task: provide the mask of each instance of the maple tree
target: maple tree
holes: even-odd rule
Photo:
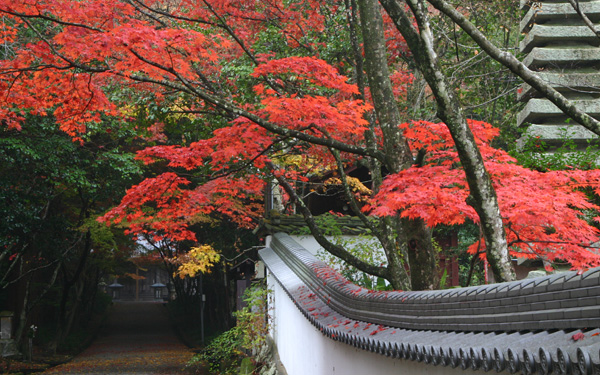
[[[187,276],[193,277],[200,273],[209,273],[213,264],[219,261],[220,257],[218,253],[208,245],[204,245],[199,247],[192,247],[189,252],[185,254],[183,258],[177,260],[179,265],[177,273],[180,278],[184,278]]]
[[[579,269],[600,266],[600,257],[596,249],[599,232],[597,226],[599,206],[593,202],[588,193],[592,192],[596,194],[600,193],[600,170],[582,170],[572,169],[552,171],[537,171],[521,167],[514,158],[504,151],[491,147],[490,143],[500,132],[485,122],[469,121],[497,192],[512,256],[524,258],[543,259],[548,270],[553,270],[553,264],[568,262]],[[427,155],[422,165],[412,167],[387,178],[372,205],[364,208],[380,215],[398,215],[410,218],[420,218],[432,227],[442,224],[462,224],[467,220],[478,222],[479,218],[474,209],[465,203],[468,193],[464,171],[458,167],[459,160],[451,137],[445,124],[425,122],[413,122],[401,124],[414,152],[426,149]],[[471,245],[468,251],[474,254],[485,248],[485,244],[478,241]],[[439,206],[439,202],[447,203]]]
[[[52,116],[60,128],[79,142],[88,127],[103,127],[107,118],[122,118],[122,126],[131,122],[136,107],[126,100],[134,95],[176,114],[184,114],[194,125],[208,129],[201,137],[168,139],[163,121],[147,123],[147,148],[138,153],[138,159],[157,166],[157,174],[130,188],[121,203],[101,218],[106,223],[126,225],[130,233],[152,237],[156,241],[198,241],[190,226],[207,215],[224,215],[242,227],[251,227],[263,216],[263,189],[275,179],[304,218],[324,249],[367,272],[387,279],[397,288],[430,289],[435,283],[435,252],[431,243],[431,226],[445,221],[450,224],[466,219],[481,223],[487,256],[498,281],[515,278],[510,265],[509,244],[515,243],[511,235],[524,221],[502,223],[504,210],[519,212],[519,203],[502,207],[491,182],[499,169],[488,175],[485,155],[468,125],[458,100],[447,84],[435,51],[429,23],[432,14],[424,1],[380,1],[389,16],[383,17],[377,0],[346,1],[341,4],[308,0],[286,2],[169,0],[128,1],[87,0],[74,3],[65,0],[27,1],[1,0],[0,11],[3,16],[2,39],[15,50],[0,63],[0,86],[4,94],[0,114],[5,128],[20,129],[26,116]],[[401,185],[398,176],[411,177],[415,145],[409,143],[409,129],[398,126],[406,115],[398,110],[398,101],[404,101],[415,71],[423,76],[434,96],[437,116],[448,126],[464,175],[462,193],[446,194],[438,206],[439,216],[426,216],[416,200],[429,198],[415,188],[424,182],[413,175],[411,193],[415,200],[403,205],[391,191]],[[368,264],[327,240],[298,189],[311,178],[335,170],[351,207],[381,243],[389,263],[384,266]],[[345,168],[361,163],[370,168],[372,193],[389,192],[389,205],[376,198],[381,216],[374,222],[361,212],[362,201],[355,200]],[[433,179],[458,182],[462,169],[422,166]],[[327,58],[330,50],[325,37],[339,38],[339,34],[349,37],[342,58]],[[447,202],[464,209],[463,216],[444,214]],[[527,172],[506,162],[503,173],[515,176]],[[413,127],[427,131],[428,123],[413,122]],[[546,186],[548,194],[562,191]],[[437,0],[431,3],[440,9],[444,3]],[[530,232],[541,236],[546,229]],[[520,219],[535,218],[521,213]],[[556,225],[557,232],[568,227]],[[576,208],[596,209],[583,205]]]

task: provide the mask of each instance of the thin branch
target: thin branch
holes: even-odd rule
[[[579,0],[568,0],[571,5],[581,18],[587,27],[599,38],[600,38],[600,30],[597,29],[594,24],[581,9]]]
[[[221,15],[219,15],[209,3],[205,1],[204,2],[212,13],[219,21],[219,23],[210,22],[208,21],[180,16],[176,16],[170,13],[154,9],[150,7],[138,0],[133,0],[138,4],[148,10],[168,18],[184,21],[203,24],[221,28],[223,29],[231,36],[244,52],[251,60],[254,65],[258,66],[260,64],[253,53],[226,22]],[[270,80],[266,78],[262,78],[270,87],[276,91],[279,91],[278,87]],[[199,71],[196,71],[204,81],[207,86],[211,86],[210,81],[203,76]],[[260,20],[261,22],[265,22],[265,20]],[[211,91],[216,92],[216,89]],[[158,22],[163,23],[159,20]]]
[[[47,264],[38,267],[32,268],[24,272],[20,273],[16,278],[12,280],[7,282],[6,280],[10,272],[7,272],[4,276],[0,281],[0,285],[6,283],[6,285],[10,285],[15,283],[22,279],[28,275],[47,268],[58,262],[72,250],[78,244],[82,237],[81,235],[78,240],[77,240],[54,260]],[[13,262],[16,263],[16,260]]]
[[[238,116],[244,117],[267,130],[273,133],[283,136],[296,138],[314,144],[334,148],[341,151],[364,156],[370,156],[384,161],[385,156],[382,152],[351,145],[332,139],[318,137],[307,134],[303,132],[287,128],[281,127],[264,119],[257,115],[240,108],[231,103],[199,90],[190,82],[180,75],[175,69],[149,60],[140,55],[135,50],[130,50],[134,55],[144,62],[148,64],[156,67],[175,76],[179,80],[183,86],[177,84],[166,80],[158,80],[136,75],[130,75],[125,77],[143,82],[153,83],[172,88],[179,88],[202,99],[203,100],[231,113]]]
[[[294,202],[298,205],[306,223],[314,237],[321,246],[334,256],[338,257],[362,271],[378,277],[387,278],[388,274],[387,269],[383,267],[375,266],[353,255],[340,246],[332,243],[327,239],[322,231],[315,222],[315,219],[303,200],[299,197],[295,190],[287,180],[282,175],[277,167],[272,162],[267,162],[267,165],[278,182],[284,189]]]
[[[61,268],[61,264],[58,264],[49,280],[44,283],[44,288],[38,293],[36,297],[30,305],[29,304],[28,312],[32,310],[43,298],[49,290],[53,287],[55,282],[58,275],[58,273]],[[57,262],[52,262],[55,263]]]
[[[54,45],[49,42],[41,33],[38,29],[33,26],[27,19],[23,19],[23,21],[28,27],[34,31],[34,32],[40,39],[43,42],[51,49],[52,53],[69,64],[72,68],[78,67],[87,71],[88,72],[93,72],[100,73],[104,72],[108,70],[107,68],[98,68],[87,65],[80,64],[68,58],[62,54],[56,49]]]
[[[517,88],[515,87],[508,88],[510,89],[504,91],[495,97],[483,102],[476,105],[469,106],[465,106],[465,109],[473,109],[488,105],[488,104],[493,102],[517,90]]]
[[[232,258],[228,258],[221,254],[221,258],[227,261],[228,262],[233,262],[246,253],[255,250],[257,250],[265,248],[265,246],[252,246],[252,247],[242,250],[241,250],[239,254]]]
[[[220,27],[218,24],[209,21],[181,16],[177,16],[171,13],[156,9],[148,6],[141,1],[137,0],[132,0],[149,11],[174,20],[184,21],[206,25]]]
[[[246,54],[252,61],[255,65],[259,65],[259,64],[255,57],[251,52],[246,46],[244,42],[240,39],[238,37],[231,27],[226,23],[223,19],[206,0],[203,1],[214,16],[218,19],[220,23],[220,27],[226,30],[229,34],[238,44],[242,48]]]
[[[498,48],[487,39],[483,33],[462,14],[444,0],[426,0],[437,9],[449,17],[457,24],[491,57],[508,68],[525,82],[548,99],[565,113],[589,130],[596,134],[600,135],[600,122],[578,108],[573,102],[569,100],[517,59],[511,54]]]
[[[145,16],[153,20],[165,28],[167,27],[167,24],[155,16],[146,11],[139,6],[134,3],[140,3],[136,1],[128,1],[128,3],[132,5],[136,10]],[[147,7],[148,6],[143,5],[144,8],[149,9],[152,11],[152,9]]]
[[[50,21],[65,26],[69,26],[78,27],[102,33],[106,32],[101,29],[91,26],[83,24],[71,22],[64,21],[56,18],[45,15],[40,14],[36,15],[30,15],[22,13],[14,12],[9,11],[4,8],[1,13],[9,14],[23,19],[29,19],[27,18],[36,19],[42,19]]]
[[[472,280],[472,277],[474,270],[475,263],[480,254],[482,254],[481,249],[481,245],[483,238],[483,234],[482,230],[481,225],[478,225],[479,229],[479,239],[476,252],[473,256],[470,263],[470,267],[466,285],[464,286],[469,287]]]
[[[209,179],[213,180],[219,178],[225,177],[241,171],[247,168],[253,164],[258,158],[265,155],[268,151],[272,149],[274,145],[285,140],[285,136],[281,138],[277,139],[252,158],[243,163],[237,168],[232,169],[228,169],[227,172],[214,173],[210,175]]]
[[[204,91],[197,89],[197,87],[183,77],[172,67],[167,67],[163,65],[145,58],[131,48],[130,52],[139,59],[144,62],[174,76],[182,85],[166,80],[160,80],[154,79],[138,74],[125,74],[121,72],[111,72],[112,74],[141,82],[152,83],[157,84],[162,86],[187,92],[230,113],[235,116],[242,116],[271,132],[286,137],[293,137],[314,144],[334,148],[344,152],[365,156],[369,156],[382,161],[385,160],[385,155],[380,150],[367,149],[360,147],[351,145],[332,139],[327,139],[307,134],[303,132],[279,126],[264,119],[257,115],[244,110],[225,100],[216,97]],[[100,73],[109,71],[109,67],[95,67],[77,62],[70,59],[59,52],[26,18],[24,21],[52,51],[59,58],[68,63],[71,67],[94,73]]]
[[[330,149],[330,151],[334,157],[336,161],[336,163],[342,184],[344,192],[352,210],[361,220],[366,227],[371,230],[372,233],[377,233],[377,229],[372,222],[367,216],[363,214],[357,203],[355,198],[351,192],[348,183],[347,176],[345,172],[340,153],[339,151],[334,149]]]

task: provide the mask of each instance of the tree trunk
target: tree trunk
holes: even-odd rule
[[[60,343],[64,342],[69,335],[72,329],[77,318],[80,318],[79,313],[81,305],[81,301],[83,289],[83,283],[81,282],[74,286],[75,291],[72,304],[71,305],[66,318],[65,324],[60,335],[59,340]]]
[[[511,264],[504,228],[495,191],[492,185],[481,155],[464,117],[459,103],[452,91],[448,88],[445,77],[438,65],[437,57],[433,44],[433,35],[429,25],[426,4],[419,0],[406,0],[417,21],[419,30],[417,31],[397,0],[379,0],[382,4],[407,42],[416,62],[417,67],[422,73],[435,96],[438,107],[438,117],[447,125],[455,143],[460,160],[465,173],[470,190],[470,194],[467,203],[473,207],[479,215],[486,247],[487,258],[497,281],[508,281],[515,280],[515,274]]]
[[[30,292],[31,282],[30,278],[27,278],[25,285],[25,294],[23,299],[22,306],[19,316],[18,324],[17,328],[15,332],[15,339],[17,347],[23,349],[24,339],[26,335],[26,329],[28,320],[29,300],[29,296]]]
[[[365,59],[365,68],[378,121],[383,134],[383,143],[386,167],[393,174],[410,167],[413,163],[413,157],[407,141],[399,127],[402,120],[392,88],[387,60],[387,55],[380,7],[377,0],[359,0]],[[433,289],[435,274],[435,254],[431,241],[431,231],[423,221],[396,220],[395,230],[397,235],[397,241],[381,241],[388,259],[391,280],[389,280],[395,288],[410,285],[413,290]],[[399,286],[396,277],[401,276],[409,260],[410,275],[411,281],[409,285],[405,280]],[[406,250],[411,250],[411,243],[415,246],[412,251],[415,256],[406,258]],[[382,225],[389,225],[389,221],[385,220]],[[383,231],[388,232],[393,228],[389,228]]]
[[[437,253],[432,242],[432,230],[425,225],[422,220],[403,220],[404,227],[407,232],[407,251],[410,264],[411,280],[413,290],[432,290],[437,288],[439,276],[437,272]]]
[[[407,141],[398,127],[402,121],[393,92],[387,60],[387,49],[385,43],[382,18],[379,5],[376,0],[358,0],[362,29],[366,72],[377,118],[383,134],[383,143],[386,166],[392,174],[412,166],[412,154]]]
[[[412,274],[408,274],[409,265],[411,266],[407,251],[407,244],[403,226],[397,223],[398,219],[393,217],[388,218],[382,218],[377,236],[385,252],[388,263],[387,268],[388,274],[387,279],[395,290],[412,290],[414,287],[412,283]]]

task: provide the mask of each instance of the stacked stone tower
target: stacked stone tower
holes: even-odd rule
[[[521,9],[526,13],[519,27],[524,36],[519,49],[525,54],[524,63],[569,99],[574,100],[580,108],[595,118],[600,118],[600,37],[585,22],[568,0],[521,0]],[[571,120],[547,99],[543,98],[528,85],[523,85],[518,92],[518,99],[527,103],[518,116],[518,127],[528,126],[525,136],[536,137],[550,146],[557,145],[568,135],[581,148],[587,146],[588,140],[598,138],[593,133]],[[573,0],[596,28],[600,31],[600,0]]]

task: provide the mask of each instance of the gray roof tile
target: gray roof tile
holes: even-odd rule
[[[403,356],[426,363],[486,369],[509,367],[513,370],[522,365],[541,369],[550,362],[553,368],[567,367],[566,360],[582,364],[585,371],[592,365],[599,366],[600,334],[600,269],[591,270],[580,275],[570,273],[517,282],[443,291],[419,292],[371,292],[346,282],[284,234],[275,234],[270,248],[262,249],[260,254],[271,273],[279,282],[308,319],[332,339],[389,356]],[[584,339],[575,341],[572,336],[577,329],[584,329]],[[351,320],[352,329],[341,328],[337,322]],[[311,293],[317,296],[311,299],[305,297]]]

